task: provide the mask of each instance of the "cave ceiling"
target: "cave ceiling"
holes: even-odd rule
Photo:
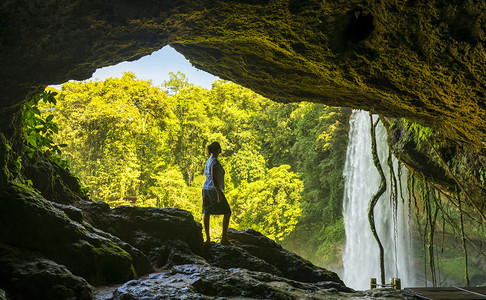
[[[97,68],[137,59],[170,44],[196,67],[249,88],[273,100],[282,102],[307,101],[363,109],[391,117],[406,117],[442,132],[451,140],[481,154],[486,154],[486,71],[486,1],[399,0],[363,1],[336,0],[330,1],[304,0],[166,1],[144,0],[139,1],[109,0],[77,1],[26,1],[4,0],[0,6],[0,81],[3,88],[0,98],[0,127],[9,137],[18,127],[18,111],[24,101],[50,84],[58,84],[71,79],[79,80],[88,79]]]

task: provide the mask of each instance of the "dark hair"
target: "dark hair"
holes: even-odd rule
[[[212,154],[217,154],[221,153],[221,147],[219,143],[218,142],[214,142],[207,146],[207,148],[208,152]]]

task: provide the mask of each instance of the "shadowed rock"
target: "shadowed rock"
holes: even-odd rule
[[[93,299],[93,288],[82,278],[74,275],[64,266],[47,259],[40,254],[8,246],[0,243],[0,288],[5,289],[8,293],[10,299]],[[0,295],[0,299],[7,299],[4,297]]]
[[[259,258],[252,255],[239,246],[225,245],[217,243],[211,243],[205,246],[203,253],[203,256],[210,265],[225,269],[234,268],[242,268],[253,271],[265,272],[279,276],[284,275],[276,267]]]
[[[82,203],[83,209],[88,218],[94,226],[118,237],[122,240],[137,248],[150,257],[153,266],[158,267],[169,267],[176,264],[196,263],[202,259],[193,253],[199,253],[203,243],[201,224],[195,221],[192,215],[187,211],[175,208],[132,207],[126,206],[121,206],[112,210],[106,205],[100,203],[94,204]]]
[[[200,264],[204,265],[208,263],[204,258],[192,252],[186,242],[179,240],[171,240],[163,242],[165,243],[159,247],[154,248],[150,251],[149,256],[154,266],[158,268],[168,269],[176,265],[191,264]]]
[[[287,278],[304,282],[335,281],[345,286],[336,273],[314,265],[296,254],[283,248],[279,245],[258,232],[250,229],[239,231],[232,229],[228,229],[228,239],[238,246],[245,250],[252,255],[261,259],[274,266]]]
[[[82,277],[93,285],[122,282],[136,277],[132,264],[132,257],[113,240],[106,236],[99,235],[96,231],[72,220],[62,211],[55,207],[30,188],[22,185],[6,189],[0,192],[0,241],[18,247],[40,252],[50,259],[65,266],[74,274]]]

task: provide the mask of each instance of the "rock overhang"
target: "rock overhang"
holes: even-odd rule
[[[59,83],[72,79],[87,79],[97,68],[141,57],[170,44],[196,67],[245,86],[271,99],[282,102],[307,101],[364,109],[387,116],[408,118],[441,131],[451,140],[481,154],[486,153],[486,124],[483,120],[486,113],[486,59],[485,44],[486,4],[482,1],[327,1],[305,0],[165,1],[145,1],[129,2],[100,0],[85,2],[73,1],[29,2],[7,1],[2,4],[0,56],[2,56],[0,80],[5,89],[0,102],[1,127],[4,132],[14,132],[18,122],[13,117],[25,100],[49,84]]]

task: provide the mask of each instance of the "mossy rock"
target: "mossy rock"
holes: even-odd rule
[[[136,277],[132,263],[132,257],[112,240],[88,229],[81,224],[73,221],[63,212],[52,205],[30,187],[22,184],[12,184],[0,193],[0,226],[2,230],[0,234],[0,240],[8,244],[40,252],[50,259],[65,266],[74,274],[84,278],[93,285],[112,283],[119,283]]]

